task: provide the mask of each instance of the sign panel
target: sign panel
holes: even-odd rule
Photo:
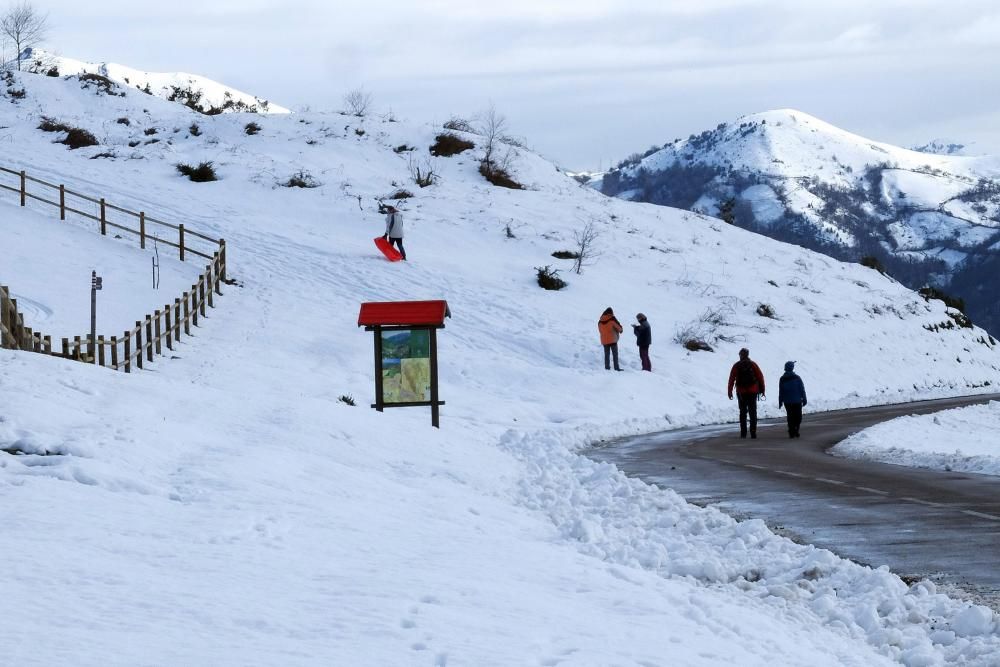
[[[383,394],[382,399],[385,404],[431,401],[430,333],[429,329],[384,330],[380,332],[382,352],[381,367]]]

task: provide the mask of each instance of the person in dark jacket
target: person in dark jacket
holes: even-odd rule
[[[749,416],[749,432],[751,438],[756,438],[757,422],[757,413],[756,404],[759,397],[765,397],[765,386],[764,377],[758,365],[750,359],[748,349],[742,348],[739,352],[739,361],[734,364],[729,377],[727,391],[729,399],[732,400],[734,387],[736,391],[740,412],[740,420],[741,438],[746,438],[748,430],[747,420]]]
[[[611,370],[611,357],[613,356],[615,371],[621,371],[619,363],[618,342],[620,335],[623,331],[623,327],[614,314],[612,308],[608,307],[603,313],[598,323],[598,327],[600,335],[600,339],[604,349],[604,355],[605,369]]]
[[[800,437],[800,428],[802,420],[802,408],[807,405],[807,399],[803,381],[794,371],[795,361],[787,361],[784,367],[785,371],[779,381],[779,390],[778,405],[779,409],[785,405],[789,437],[794,438]]]
[[[638,313],[636,317],[638,324],[633,324],[632,327],[637,340],[637,344],[643,371],[651,371],[651,364],[648,351],[651,344],[651,328],[646,317],[643,313]]]

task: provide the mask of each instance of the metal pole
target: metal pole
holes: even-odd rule
[[[90,337],[88,343],[88,350],[92,359],[92,363],[96,363],[95,345],[96,341],[96,304],[97,276],[96,271],[92,271],[91,306],[91,316]]]

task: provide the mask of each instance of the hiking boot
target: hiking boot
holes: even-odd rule
[[[757,434],[754,432],[750,434],[750,438],[752,439],[756,439],[757,438]]]

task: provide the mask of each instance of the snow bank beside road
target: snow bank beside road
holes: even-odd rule
[[[994,475],[1000,475],[1000,444],[996,435],[1000,430],[1000,402],[994,401],[987,404],[955,409],[929,415],[905,416],[874,426],[852,436],[830,450],[834,455],[906,466]]]

